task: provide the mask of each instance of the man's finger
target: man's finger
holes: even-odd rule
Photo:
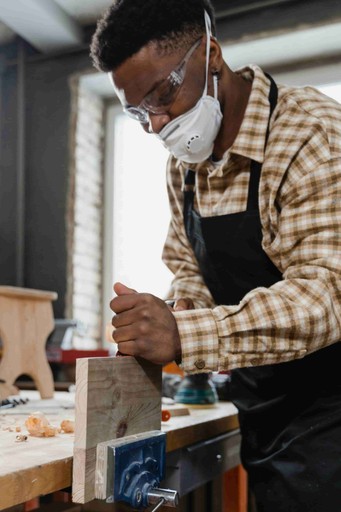
[[[134,308],[139,300],[140,294],[136,293],[132,294],[127,294],[115,297],[115,298],[111,300],[110,304],[110,308],[116,313],[120,313],[128,310]]]
[[[129,325],[129,326],[120,327],[115,329],[112,334],[114,341],[117,343],[125,342],[130,341],[134,341],[137,336],[136,328],[133,326]]]
[[[117,328],[130,325],[141,319],[143,319],[143,315],[139,313],[139,307],[134,308],[126,310],[113,316],[112,321],[112,327],[113,325],[116,329]]]
[[[137,350],[136,343],[133,341],[125,341],[127,342],[122,342],[118,343],[118,351],[122,354],[131,356],[135,356],[138,355]]]
[[[130,288],[123,284],[119,282],[116,282],[113,287],[114,290],[116,294],[120,296],[121,295],[139,293],[135,290]]]

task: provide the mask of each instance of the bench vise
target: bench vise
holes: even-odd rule
[[[159,431],[153,431],[129,436],[98,444],[96,458],[95,493],[95,498],[104,499],[109,503],[122,501],[137,509],[143,509],[151,505],[155,505],[153,512],[162,506],[177,507],[179,498],[177,491],[159,488],[160,483],[165,477],[166,443],[166,434]]]

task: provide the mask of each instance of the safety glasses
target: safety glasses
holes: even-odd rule
[[[169,75],[169,76],[152,89],[143,99],[139,106],[136,107],[128,105],[124,106],[123,111],[131,118],[143,124],[149,123],[149,113],[158,114],[166,113],[174,102],[184,81],[187,64],[193,53],[200,45],[202,38],[200,38],[193,44],[179,64]]]

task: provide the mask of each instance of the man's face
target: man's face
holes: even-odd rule
[[[180,51],[173,52],[163,56],[155,43],[150,43],[119,66],[111,75],[116,91],[121,102],[124,107],[128,106],[137,107],[150,103],[162,105],[155,109],[147,107],[149,120],[141,120],[143,128],[154,133],[159,133],[165,125],[175,118],[191,109],[202,95],[205,83],[205,36],[191,47]],[[173,76],[178,77],[174,70],[179,70],[179,64],[183,63],[184,56],[187,60],[183,80],[180,86],[172,86]],[[166,98],[161,98],[163,93]],[[170,95],[169,100],[166,95]]]

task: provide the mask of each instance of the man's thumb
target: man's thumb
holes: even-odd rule
[[[116,282],[113,287],[113,288],[115,292],[118,296],[121,295],[132,294],[137,293],[137,291],[133,289],[129,288],[123,284],[118,282]]]

